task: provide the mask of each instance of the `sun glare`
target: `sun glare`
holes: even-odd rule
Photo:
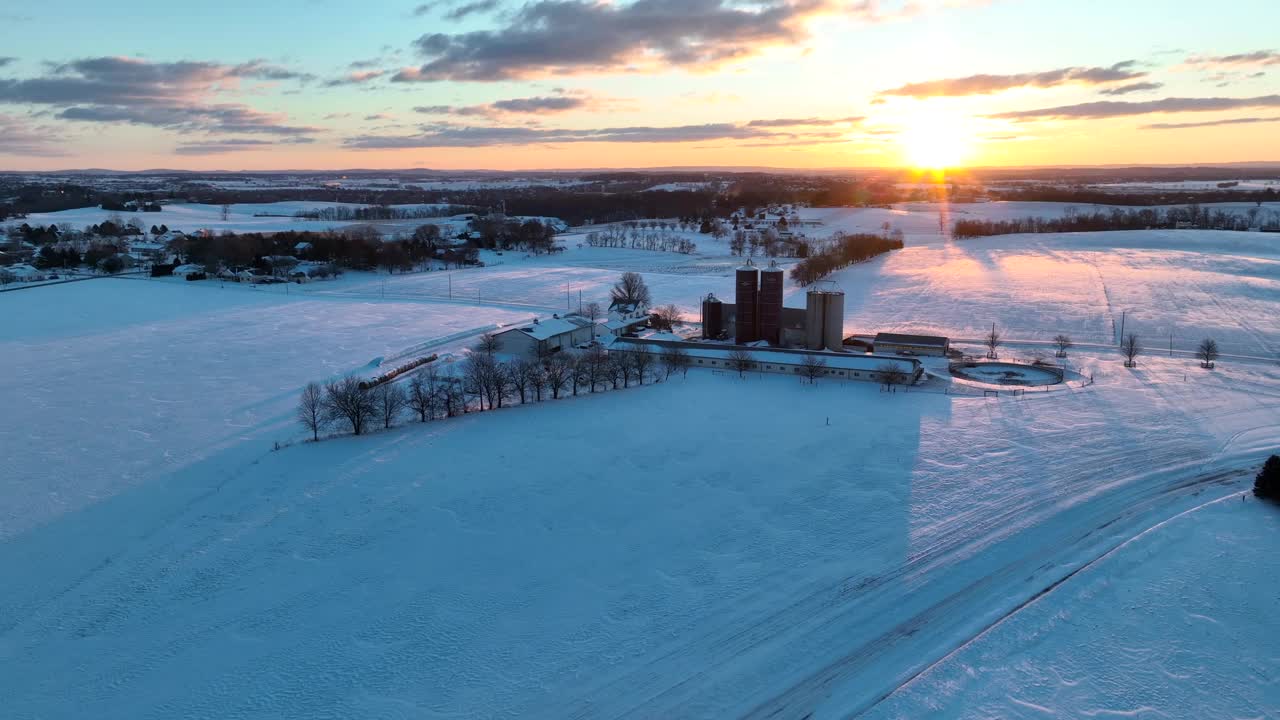
[[[943,114],[922,112],[905,124],[899,137],[904,163],[919,169],[947,169],[961,166],[970,159],[973,147],[973,140],[964,118]]]

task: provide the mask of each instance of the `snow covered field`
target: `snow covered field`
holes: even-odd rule
[[[1196,508],[1149,531],[1075,576],[1062,590],[1047,595],[932,669],[866,716],[870,718],[1221,717],[1256,718],[1273,717],[1280,704],[1275,668],[1280,661],[1280,634],[1271,620],[1276,602],[1274,588],[1256,583],[1258,578],[1280,576],[1280,558],[1270,550],[1280,529],[1280,511],[1263,503],[1229,497]]]
[[[491,268],[400,276],[349,275],[336,282],[255,290],[216,283],[104,279],[0,295],[0,395],[19,411],[0,415],[5,472],[0,487],[0,577],[20,579],[0,594],[0,694],[8,718],[492,717],[923,717],[1036,717],[1044,713],[1187,717],[1264,716],[1280,704],[1273,676],[1280,627],[1273,614],[1208,608],[1240,602],[1248,581],[1275,598],[1275,561],[1233,547],[1275,535],[1259,504],[1235,499],[1250,481],[1244,470],[1280,446],[1280,366],[1226,358],[1210,373],[1187,358],[1146,355],[1129,371],[1111,349],[1077,347],[1070,363],[1095,384],[1020,397],[944,395],[945,378],[905,393],[883,394],[874,385],[693,372],[670,382],[271,451],[273,442],[300,438],[291,415],[298,388],[425,341],[561,308],[578,298],[601,299],[621,270],[642,270],[657,300],[691,307],[709,289],[731,296],[733,257],[571,247],[564,255],[529,259],[507,252]],[[1081,342],[1109,340],[1111,316],[1127,301],[1137,332],[1163,317],[1187,318],[1188,336],[1211,331],[1228,354],[1275,350],[1280,258],[1261,234],[1157,231],[924,242],[841,273],[850,329],[942,329],[958,337],[996,318],[1011,338],[1070,331]],[[451,279],[458,296],[479,287],[486,304],[442,300]]]
[[[101,279],[0,295],[0,396],[13,411],[0,414],[0,441],[7,465],[0,484],[0,540],[128,488],[161,478],[223,449],[248,443],[255,451],[294,434],[292,411],[300,385],[361,366],[411,344],[492,323],[526,320],[529,312],[441,303],[432,305],[252,292],[242,286],[121,279]]]

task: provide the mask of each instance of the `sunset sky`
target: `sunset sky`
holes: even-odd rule
[[[435,0],[428,2],[305,0],[207,3],[54,1],[8,4],[0,13],[0,169],[114,168],[261,169],[411,168],[520,169],[732,165],[787,167],[959,166],[1280,161],[1280,1],[1242,0],[1214,3],[1165,0],[848,0],[645,0],[605,4],[574,0]]]

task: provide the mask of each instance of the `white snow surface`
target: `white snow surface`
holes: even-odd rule
[[[592,717],[985,717],[1079,716],[1258,717],[1280,705],[1274,677],[1276,614],[1208,607],[1234,603],[1246,587],[1275,600],[1275,562],[1234,548],[1275,534],[1257,503],[1237,500],[1258,460],[1280,447],[1280,369],[1274,362],[1224,358],[1212,372],[1185,356],[1143,355],[1131,371],[1105,343],[1122,302],[1139,324],[1188,317],[1188,337],[1211,331],[1227,353],[1267,352],[1277,340],[1277,258],[1267,235],[1194,231],[1018,236],[952,243],[936,237],[842,272],[848,327],[980,335],[990,315],[1015,339],[1076,333],[1070,369],[1096,381],[1018,397],[945,394],[946,378],[890,395],[869,384],[691,371],[686,379],[306,444],[291,414],[300,387],[424,348],[458,351],[486,329],[604,296],[621,270],[643,271],[657,301],[692,307],[708,289],[731,298],[733,259],[710,244],[701,256],[589,248],[529,260],[508,252],[489,268],[388,277],[351,273],[334,282],[258,289],[208,282],[103,279],[0,294],[0,395],[19,411],[0,414],[4,469],[0,490],[0,578],[15,578],[0,595],[0,693],[6,718]],[[1117,639],[1095,663],[1088,648]]]

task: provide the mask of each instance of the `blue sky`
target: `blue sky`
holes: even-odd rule
[[[214,7],[157,2],[47,2],[0,14],[7,41],[0,53],[0,167],[39,169],[64,167],[313,168],[372,167],[530,168],[732,164],[801,167],[956,164],[995,165],[1280,161],[1280,39],[1280,3],[1254,0],[1227,3],[975,0],[755,0],[645,0],[599,4],[574,0],[438,0],[432,3],[313,0],[250,3],[239,0]]]

